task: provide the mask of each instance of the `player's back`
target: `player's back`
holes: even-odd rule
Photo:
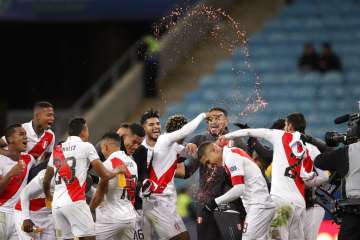
[[[97,219],[103,222],[112,222],[127,221],[136,217],[136,213],[134,207],[135,195],[135,191],[137,180],[137,166],[134,160],[123,151],[119,151],[112,153],[104,163],[104,166],[110,171],[123,164],[126,166],[126,172],[123,179],[121,175],[108,181],[108,190],[102,203],[97,209],[96,212]]]
[[[291,149],[290,144],[294,139],[299,137],[299,133],[293,133],[287,132],[280,130],[272,130],[277,132],[276,133],[273,139],[273,146],[274,152],[272,165],[271,192],[271,196],[272,196],[286,202],[290,202],[296,205],[301,207],[305,207],[304,190],[305,189],[304,182],[300,176],[300,164],[297,164],[298,160],[292,153]]]
[[[260,205],[266,208],[270,207],[274,207],[268,189],[267,184],[262,174],[260,169],[251,157],[244,151],[238,148],[230,147],[232,148],[224,147],[225,167],[226,171],[234,171],[241,170],[236,168],[243,167],[244,181],[245,187],[244,196],[241,196],[245,206],[254,205]],[[242,165],[231,164],[232,161],[242,161]]]
[[[162,134],[158,139],[155,145],[153,154],[153,158],[152,163],[150,169],[150,179],[154,181],[158,184],[158,188],[153,195],[170,195],[176,198],[176,189],[174,183],[174,176],[177,164],[177,160],[179,155],[183,151],[184,147],[176,142],[172,142],[167,138],[167,134]]]
[[[49,166],[54,167],[55,175],[55,188],[53,200],[53,208],[60,207],[71,204],[77,201],[85,200],[86,177],[90,162],[99,158],[94,146],[88,142],[83,142],[80,137],[74,136],[69,136],[65,142],[60,145],[56,146],[49,161]]]

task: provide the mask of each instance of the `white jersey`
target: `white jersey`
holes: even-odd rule
[[[85,201],[86,178],[89,166],[92,161],[99,159],[99,157],[94,147],[91,143],[82,141],[80,137],[74,136],[69,136],[65,142],[55,147],[49,161],[48,166],[54,168],[55,174],[54,176],[55,180],[55,188],[52,206],[56,208],[62,207],[78,201]]]
[[[45,195],[43,191],[43,182],[46,170],[46,168],[37,174],[25,187],[22,191],[20,195],[20,200],[16,203],[15,209],[22,212],[22,216],[26,219],[30,219],[30,214],[35,214],[40,213],[38,214],[46,213],[51,214],[51,209],[46,207],[45,199]],[[54,190],[54,178],[52,178],[51,183],[51,194]]]
[[[174,183],[174,176],[177,164],[177,160],[181,153],[184,149],[184,147],[176,142],[183,139],[194,131],[200,124],[202,120],[207,116],[203,113],[198,115],[195,119],[185,125],[180,129],[171,133],[167,133],[160,135],[155,145],[154,149],[152,165],[150,167],[150,179],[156,183],[157,183],[158,187],[153,195],[153,196],[160,195],[165,195],[177,198],[176,197],[176,189]]]
[[[23,153],[25,154],[21,154],[19,161],[23,161],[25,167],[23,173],[20,175],[12,177],[8,185],[0,195],[0,212],[12,213],[16,204],[20,197],[21,190],[26,186],[29,172],[30,168],[35,164],[35,159],[31,155]],[[5,156],[0,155],[0,176],[5,176],[18,162],[11,159]]]
[[[249,207],[251,205],[263,206],[264,208],[275,207],[271,199],[266,182],[259,168],[256,164],[247,153],[242,150],[238,148],[224,147],[223,152],[223,164],[225,171],[231,179],[232,185],[244,184],[245,186],[243,193],[241,197],[243,201],[245,207]]]
[[[121,181],[119,176],[110,180],[108,184],[108,190],[105,196],[104,200],[101,204],[96,210],[97,221],[105,222],[110,223],[115,223],[123,221],[128,221],[136,218],[136,213],[133,205],[135,201],[135,195],[137,179],[137,166],[134,160],[123,151],[118,151],[113,153],[112,153],[104,163],[104,166],[110,171],[121,165],[125,165],[126,167],[125,180],[126,178],[126,186],[124,187],[119,185]]]
[[[154,147],[151,146],[146,143],[146,138],[145,138],[142,143],[142,144],[147,150],[147,167],[149,167],[152,157],[153,157]]]
[[[262,138],[270,142],[273,146],[272,178],[271,185],[271,195],[285,202],[292,203],[300,207],[305,208],[305,193],[304,195],[305,187],[304,181],[300,176],[300,172],[303,167],[306,172],[312,172],[313,168],[313,163],[309,156],[312,151],[308,152],[307,156],[300,164],[296,164],[298,161],[296,157],[292,154],[292,150],[289,144],[300,134],[287,132],[282,130],[268,129],[245,129],[243,130],[239,130],[225,135],[226,138],[232,138],[237,137],[250,136]]]

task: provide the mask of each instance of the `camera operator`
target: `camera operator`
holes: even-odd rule
[[[360,134],[359,127],[359,120],[355,121],[351,120],[347,124],[353,126],[343,138],[342,142],[348,145],[335,149],[328,148],[322,153],[316,157],[314,163],[317,168],[337,173],[342,179],[342,194],[343,199],[338,201],[338,206],[341,213],[342,221],[338,240],[356,240],[360,239],[360,232],[359,228],[360,224],[360,145],[359,138]],[[352,143],[346,142],[351,136]],[[356,137],[354,138],[355,134],[356,132]],[[352,133],[350,137],[350,132]]]

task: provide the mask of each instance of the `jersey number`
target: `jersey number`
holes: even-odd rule
[[[143,231],[142,233],[142,229],[137,229],[139,230],[135,230],[134,233],[133,240],[141,240],[145,239],[144,236]]]
[[[56,185],[61,184],[62,180],[68,185],[68,184],[72,184],[76,177],[75,171],[76,165],[76,161],[75,157],[70,157],[68,158],[67,158],[63,161],[59,159],[55,158],[54,161],[54,165],[56,166],[55,177],[55,183]],[[70,174],[70,178],[69,176]]]
[[[128,200],[132,200],[130,199],[134,194],[135,196],[135,191],[137,179],[136,175],[131,175],[130,177],[126,177],[126,186],[123,190],[121,195],[121,199],[123,199],[127,198]]]

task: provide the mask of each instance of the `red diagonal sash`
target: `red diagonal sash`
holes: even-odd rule
[[[290,142],[292,141],[293,137],[291,133],[284,133],[283,138],[282,136],[282,141],[285,152],[289,165],[290,166],[295,164],[299,160],[294,156],[292,155],[292,151],[290,147]],[[300,176],[301,164],[298,164],[292,171],[297,174],[294,180],[297,187],[302,196],[305,196],[305,189],[304,182]],[[308,149],[307,151],[307,155],[305,159],[303,161],[303,165],[306,171],[309,172],[311,171],[313,166],[312,161],[308,153]],[[303,149],[299,149],[300,152]]]
[[[10,199],[15,195],[20,188],[24,180],[25,181],[26,181],[25,177],[26,178],[28,170],[28,166],[31,161],[31,156],[26,154],[22,154],[20,157],[20,160],[23,160],[25,164],[25,167],[22,174],[17,176],[13,176],[10,181],[8,185],[4,191],[0,195],[0,206],[7,202]]]
[[[49,131],[45,131],[41,138],[39,140],[35,145],[28,153],[34,157],[36,159],[44,153],[46,149],[51,143],[52,142],[54,137],[52,133]]]
[[[132,178],[132,174],[131,173],[127,167],[121,159],[114,157],[116,158],[111,159],[113,169],[114,169],[119,166],[124,165],[126,168],[125,176],[126,180],[126,190],[128,194],[129,197],[130,195],[130,200],[133,205],[134,205],[135,201],[135,192],[136,184],[135,179]]]
[[[69,195],[73,202],[84,200],[86,199],[85,194],[86,184],[86,180],[83,185],[82,187],[77,177],[72,175],[76,173],[72,171],[72,170],[67,163],[64,155],[62,149],[61,145],[59,145],[55,147],[53,152],[54,164],[55,167],[58,171],[59,176],[66,186]]]

